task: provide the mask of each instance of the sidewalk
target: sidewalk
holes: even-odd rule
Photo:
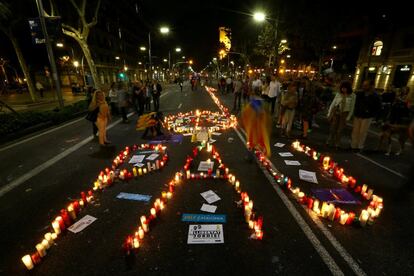
[[[40,94],[36,93],[37,102],[33,103],[29,94],[28,91],[23,92],[22,94],[14,93],[7,95],[1,95],[0,100],[7,104],[17,112],[39,110],[48,110],[56,108],[58,105],[57,97],[54,93],[54,91],[49,90],[44,92],[44,97],[40,99]],[[84,93],[74,95],[70,87],[63,87],[62,92],[65,105],[69,105],[85,99]],[[3,109],[7,112],[8,112],[8,109]]]

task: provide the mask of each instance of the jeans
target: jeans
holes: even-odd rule
[[[274,114],[275,109],[275,105],[277,97],[276,96],[274,97],[269,97],[269,101],[271,104],[271,114]]]
[[[122,118],[124,122],[128,120],[127,119],[126,107],[121,107],[120,109],[122,117]]]
[[[160,97],[158,96],[153,96],[154,110],[154,111],[158,112],[156,111],[159,111],[159,104],[160,106],[159,101]]]

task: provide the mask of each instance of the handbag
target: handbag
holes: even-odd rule
[[[93,110],[88,112],[85,118],[85,119],[94,123],[97,121],[98,114],[99,110],[99,107],[98,107]]]

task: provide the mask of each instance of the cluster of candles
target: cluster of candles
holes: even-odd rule
[[[206,110],[203,111],[197,110],[184,113],[179,113],[176,115],[171,115],[167,116],[164,120],[167,125],[167,129],[173,130],[178,133],[193,133],[205,127],[207,128],[210,133],[213,132],[227,129],[236,125],[238,121],[234,115],[226,116],[229,114],[225,114],[218,112],[214,112]],[[213,126],[206,127],[207,123]]]
[[[143,144],[139,146],[134,144],[132,147],[127,147],[116,156],[112,163],[112,168],[106,168],[100,172],[91,190],[80,192],[80,198],[72,201],[66,208],[60,210],[60,214],[52,221],[51,226],[52,231],[45,234],[43,239],[35,247],[36,251],[31,254],[24,255],[21,259],[23,263],[28,270],[32,270],[46,255],[49,248],[55,244],[55,240],[66,231],[68,227],[75,223],[80,213],[94,198],[94,193],[98,190],[102,190],[112,185],[117,179],[122,180],[127,180],[131,178],[146,174],[153,170],[162,168],[168,160],[168,156],[166,152],[166,147],[161,145],[155,145]],[[153,150],[162,154],[162,161],[157,160],[153,163],[147,164],[147,168],[139,168],[138,170],[134,167],[131,172],[125,169],[120,171],[117,170],[127,159],[131,154],[131,149],[133,153],[138,150]]]
[[[373,193],[375,191],[371,188],[369,188],[367,184],[358,185],[356,179],[352,176],[346,175],[343,168],[339,167],[338,163],[333,161],[330,156],[324,155],[297,141],[292,143],[293,149],[304,153],[321,164],[322,168],[330,174],[344,186],[354,193],[361,195],[361,197],[369,202],[368,207],[362,210],[358,217],[353,211],[348,213],[335,206],[331,203],[321,202],[317,199],[307,197],[302,193],[303,197],[302,201],[312,210],[319,215],[325,218],[339,221],[342,225],[346,224],[350,225],[354,223],[358,223],[362,226],[373,223],[376,218],[378,218],[383,208],[383,199]]]
[[[214,102],[224,114],[228,117],[230,117],[231,116],[227,107],[226,107],[222,104],[221,103],[217,96],[214,93],[218,90],[216,89],[211,87],[205,86],[206,90],[207,91]]]
[[[140,246],[145,234],[149,232],[151,224],[155,222],[155,220],[165,208],[169,200],[173,197],[176,186],[182,183],[184,179],[190,180],[197,179],[205,179],[209,178],[226,180],[234,186],[234,190],[241,196],[241,200],[244,212],[245,221],[253,232],[252,237],[259,240],[263,239],[263,232],[262,228],[263,224],[263,217],[257,215],[253,207],[253,202],[249,197],[247,193],[242,191],[241,188],[240,181],[236,179],[235,175],[229,173],[229,169],[224,165],[220,156],[214,146],[203,142],[201,144],[193,149],[192,156],[187,156],[186,162],[181,171],[175,173],[174,177],[168,184],[168,190],[161,191],[161,198],[156,198],[148,216],[142,215],[140,218],[140,223],[132,235],[128,235],[124,242],[123,247],[126,255],[129,255],[137,250]],[[207,160],[207,162],[218,162],[218,166],[215,172],[210,168],[206,173],[192,173],[190,169],[195,159],[204,148],[207,152],[211,152],[213,160]]]

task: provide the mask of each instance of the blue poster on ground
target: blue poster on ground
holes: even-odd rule
[[[205,222],[222,223],[226,223],[226,215],[220,214],[189,214],[186,213],[182,214],[182,221],[185,222]]]
[[[349,192],[344,188],[314,188],[316,189],[311,189],[312,194],[317,198],[322,201],[330,203],[349,204],[360,204],[362,203]]]

